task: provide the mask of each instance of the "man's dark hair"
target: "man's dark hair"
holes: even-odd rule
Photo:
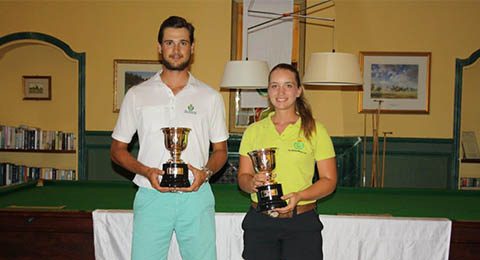
[[[168,28],[186,28],[189,32],[190,43],[191,45],[194,41],[194,28],[192,24],[187,22],[184,18],[176,16],[171,16],[163,22],[160,27],[158,35],[158,43],[161,44],[163,39],[165,29]]]

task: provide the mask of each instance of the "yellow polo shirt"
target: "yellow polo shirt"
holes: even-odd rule
[[[301,130],[301,118],[294,124],[288,125],[281,135],[278,133],[271,119],[274,113],[270,113],[268,117],[252,124],[246,129],[243,135],[239,150],[239,154],[248,157],[248,152],[258,149],[276,147],[277,150],[275,154],[276,162],[276,167],[273,172],[276,176],[275,181],[281,184],[284,195],[306,189],[311,185],[315,167],[315,162],[329,158],[336,157],[331,139],[322,124],[316,122],[316,131],[308,142]],[[256,193],[251,193],[251,199],[258,203]],[[314,202],[315,201],[302,201],[297,204],[302,205]]]

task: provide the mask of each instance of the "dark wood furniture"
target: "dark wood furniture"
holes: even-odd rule
[[[131,209],[136,190],[133,184],[128,182],[75,182],[45,181],[45,187],[36,187],[34,183],[0,189],[0,260],[19,259],[55,259],[82,260],[95,259],[92,213],[93,209]],[[453,220],[452,225],[450,252],[449,260],[460,260],[479,259],[480,255],[480,191],[460,191],[385,189],[339,188],[335,194],[319,202],[319,214],[332,214],[349,212],[378,214],[389,212],[394,216],[427,217],[447,217],[451,219],[459,219],[463,218],[468,220]],[[218,184],[212,186],[216,196],[216,212],[246,212],[249,207],[249,197],[238,190],[236,185]],[[405,200],[410,201],[408,208],[403,207]],[[429,203],[429,207],[421,208],[422,203]],[[63,208],[51,210],[56,207]],[[12,209],[12,205],[18,206]]]

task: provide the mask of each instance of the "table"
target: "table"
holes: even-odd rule
[[[444,218],[419,218],[368,216],[352,216],[318,215],[324,226],[322,233],[324,242],[323,249],[324,259],[346,260],[357,259],[380,260],[396,258],[412,260],[423,260],[428,259],[433,260],[448,259],[451,228],[451,221]],[[130,260],[133,219],[133,212],[129,210],[95,210],[93,214],[95,243],[95,252],[96,260],[107,260],[111,259],[122,260]],[[243,231],[240,226],[246,213],[216,213],[216,232],[217,259],[242,260],[241,254],[243,249]],[[168,260],[181,260],[179,249],[174,232],[170,245],[168,256]]]
[[[129,182],[103,182],[83,181],[79,182],[45,181],[44,187],[36,187],[34,182],[0,189],[0,259],[17,259],[22,256],[26,259],[94,259],[94,251],[92,211],[96,209],[116,209],[131,210],[136,187]],[[450,259],[473,259],[480,254],[480,191],[459,191],[437,190],[348,188],[338,187],[335,193],[319,202],[318,214],[333,216],[339,214],[358,216],[368,214],[389,214],[396,217],[446,218],[452,220],[452,228],[450,250]],[[249,196],[238,190],[237,185],[220,184],[212,185],[216,200],[216,211],[226,213],[238,213],[247,212],[249,205]],[[11,205],[24,206],[16,209],[6,208]],[[37,208],[39,206],[54,208]]]

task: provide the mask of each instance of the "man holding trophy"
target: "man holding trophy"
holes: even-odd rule
[[[208,181],[210,177],[224,165],[227,159],[227,145],[228,133],[226,129],[224,103],[219,92],[195,78],[188,72],[194,49],[194,27],[183,18],[172,15],[161,24],[158,36],[158,51],[162,58],[162,70],[146,81],[132,88],[126,93],[112,137],[111,156],[114,162],[136,174],[133,181],[139,188],[135,197],[132,248],[131,259],[166,259],[173,230],[175,233],[183,260],[202,259],[216,259],[214,198]],[[137,160],[126,149],[135,133],[137,133],[140,147]],[[211,143],[214,151],[209,159],[209,149]]]
[[[279,64],[272,69],[269,76],[268,97],[274,111],[265,118],[250,125],[243,134],[240,149],[240,159],[238,177],[239,186],[244,191],[251,194],[252,206],[242,222],[244,233],[244,250],[242,255],[245,260],[263,259],[261,260],[287,259],[318,260],[323,258],[321,231],[323,227],[316,210],[316,201],[332,193],[336,186],[337,178],[335,154],[331,140],[323,126],[314,120],[310,106],[305,99],[297,70],[289,64]],[[320,177],[312,184],[316,165]]]

